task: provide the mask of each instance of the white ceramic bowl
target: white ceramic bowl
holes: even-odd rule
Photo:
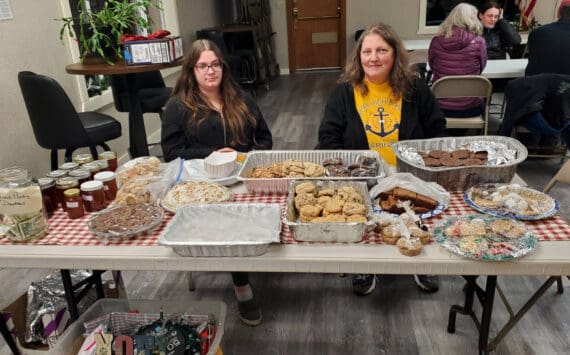
[[[227,177],[236,169],[237,163],[237,152],[217,152],[217,151],[210,154],[204,161],[204,169],[206,173],[209,178],[220,178]]]

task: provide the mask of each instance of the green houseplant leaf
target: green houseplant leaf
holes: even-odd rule
[[[61,41],[67,35],[77,40],[80,50],[82,61],[87,57],[97,55],[111,65],[114,58],[122,58],[122,53],[120,43],[121,36],[125,33],[133,33],[138,29],[151,30],[152,24],[148,15],[148,9],[152,7],[161,10],[162,0],[106,0],[101,10],[92,10],[85,1],[78,1],[78,17],[66,17],[59,19],[62,23],[59,35]]]

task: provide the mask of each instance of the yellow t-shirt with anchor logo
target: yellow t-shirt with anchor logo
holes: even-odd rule
[[[386,162],[394,166],[396,165],[396,158],[389,143],[397,142],[399,135],[399,129],[401,118],[402,98],[396,99],[388,82],[381,84],[376,84],[365,80],[365,82],[369,90],[367,95],[363,96],[361,92],[358,88],[354,88],[355,105],[364,126],[368,142],[369,148],[378,152]]]

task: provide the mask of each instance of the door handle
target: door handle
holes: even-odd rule
[[[292,15],[294,18],[298,17],[298,8],[294,7],[292,11]]]

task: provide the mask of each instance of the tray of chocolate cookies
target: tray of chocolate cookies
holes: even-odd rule
[[[397,171],[402,172],[409,172],[424,180],[436,182],[450,191],[464,191],[477,183],[503,183],[510,182],[514,176],[518,164],[526,159],[528,153],[526,148],[517,140],[509,137],[497,136],[469,136],[467,137],[447,137],[419,140],[410,140],[393,143],[392,147],[397,157]]]
[[[291,182],[286,208],[286,212],[283,223],[287,225],[292,233],[294,238],[299,241],[326,242],[357,242],[362,240],[368,228],[375,224],[372,220],[372,208],[366,182],[352,181],[333,181],[329,180],[309,181],[295,180]]]
[[[365,181],[371,186],[386,175],[383,161],[377,152],[368,150],[315,150],[313,151],[254,151],[249,153],[238,174],[238,180],[243,181],[246,187],[250,193],[272,193],[283,194],[287,193],[292,180],[314,180]]]

